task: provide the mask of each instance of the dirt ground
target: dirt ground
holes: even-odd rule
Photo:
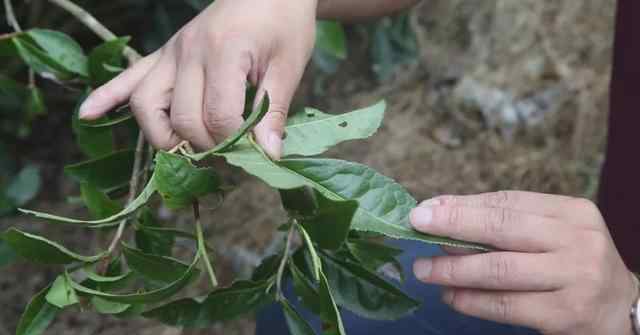
[[[311,68],[300,89],[298,103],[337,113],[368,105],[384,97],[389,105],[383,129],[368,141],[343,144],[326,155],[365,163],[400,182],[418,199],[444,194],[474,193],[505,189],[516,189],[591,197],[596,194],[599,170],[603,158],[608,110],[608,91],[615,2],[611,0],[556,1],[552,0],[482,0],[470,2],[463,0],[431,0],[412,10],[411,17],[420,47],[418,60],[399,69],[393,79],[377,83],[366,60],[367,38],[354,29],[350,35],[350,57],[336,74],[323,79],[325,96],[314,95],[314,84],[322,74]],[[228,197],[224,207],[215,213],[207,213],[208,233],[220,256],[224,280],[228,282],[237,274],[244,275],[278,244],[273,232],[283,219],[276,195],[260,182],[235,173],[232,180],[237,187]],[[20,314],[30,296],[53,279],[55,271],[20,263],[0,271],[0,335],[13,333]],[[176,335],[184,332],[142,320],[117,320],[72,310],[61,315],[47,334],[131,334]],[[65,214],[82,215],[82,210],[64,200],[67,196],[77,194],[77,189],[62,176],[60,167],[75,157],[63,148],[71,143],[69,134],[47,155],[25,155],[43,166],[49,187],[31,206]],[[46,229],[54,239],[76,248],[92,248],[86,241],[95,241],[85,232],[47,227],[24,218],[2,219],[0,229],[15,225]],[[183,334],[253,334],[252,320],[242,320],[203,331]],[[190,225],[186,216],[163,213],[180,225]],[[45,143],[52,138],[40,138]]]

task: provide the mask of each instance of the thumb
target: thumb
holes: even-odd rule
[[[264,77],[258,97],[264,96],[264,91],[268,92],[270,100],[270,104],[268,112],[254,130],[257,142],[273,160],[277,160],[281,158],[283,147],[283,139],[288,112],[291,101],[302,76],[303,70],[299,70],[290,65],[285,66],[278,62],[273,62],[269,67]]]

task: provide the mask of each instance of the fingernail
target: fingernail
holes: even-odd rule
[[[85,118],[90,115],[91,105],[91,101],[88,99],[84,101],[80,107],[79,112],[79,118]]]
[[[419,259],[421,260],[417,260],[414,264],[414,274],[418,279],[423,281],[428,279],[431,275],[432,269],[432,261],[428,259]]]
[[[454,297],[454,293],[453,290],[447,289],[445,290],[444,291],[442,297],[442,301],[446,304],[450,305],[452,302]]]
[[[271,157],[271,158],[275,159],[279,159],[281,155],[282,151],[282,140],[281,136],[274,132],[270,134],[269,134],[267,142],[268,149],[267,147],[266,149]]]
[[[410,217],[411,224],[418,230],[423,230],[427,228],[432,222],[433,218],[433,209],[430,207],[425,207],[421,206],[412,210]]]
[[[423,201],[420,205],[422,207],[430,207],[434,206],[441,205],[441,199],[439,198],[434,198]]]

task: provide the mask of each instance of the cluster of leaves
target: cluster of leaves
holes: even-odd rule
[[[382,123],[385,107],[384,101],[364,109],[338,115],[327,114],[310,107],[288,119],[284,143],[284,160],[272,161],[254,141],[250,132],[267,111],[270,102],[266,94],[258,107],[245,113],[246,122],[236,134],[206,153],[192,153],[187,145],[181,145],[171,152],[157,152],[142,171],[135,171],[136,149],[114,145],[114,129],[129,124],[130,116],[106,118],[90,123],[82,122],[73,114],[73,129],[77,143],[88,160],[65,167],[65,173],[80,183],[81,197],[91,214],[92,219],[74,219],[28,210],[22,212],[55,224],[65,224],[107,235],[116,230],[116,243],[91,255],[81,255],[43,236],[13,228],[1,234],[0,254],[14,253],[31,262],[60,266],[60,275],[32,299],[21,318],[16,334],[41,334],[61,310],[76,307],[122,318],[142,317],[181,327],[204,327],[249,313],[269,303],[278,302],[282,307],[292,334],[314,334],[314,330],[282,293],[283,282],[291,281],[302,305],[322,318],[324,334],[345,334],[340,313],[340,307],[370,319],[391,320],[405,316],[418,308],[418,303],[380,275],[379,270],[386,265],[399,266],[395,258],[400,252],[371,238],[386,237],[473,248],[481,246],[416,232],[408,224],[408,215],[417,202],[402,186],[365,165],[347,161],[314,157],[340,142],[367,138],[375,133]],[[198,199],[224,193],[224,180],[211,168],[200,167],[200,162],[211,157],[220,157],[280,191],[283,208],[288,212],[288,220],[282,227],[287,242],[281,252],[265,259],[250,278],[237,281],[228,287],[219,288],[210,255],[213,250],[206,242],[199,216]],[[122,52],[128,42],[127,38],[114,39],[96,47],[87,55],[79,44],[63,33],[49,30],[35,29],[0,39],[0,53],[20,59],[40,76],[87,90],[105,82],[123,70]],[[195,231],[185,231],[157,221],[150,201],[157,196],[171,210],[194,209]],[[174,300],[186,287],[196,282],[203,273],[209,277],[211,290],[204,295]],[[176,258],[175,241],[179,239],[192,242],[193,259],[186,261]],[[133,180],[145,181],[142,191],[129,201],[123,199],[133,174]],[[251,106],[256,92],[248,89],[246,106]],[[305,243],[295,247],[296,235]],[[21,196],[13,205],[24,205]]]

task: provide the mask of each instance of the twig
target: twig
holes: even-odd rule
[[[68,12],[81,22],[87,27],[104,40],[107,41],[112,40],[117,38],[117,36],[101,23],[92,15],[83,8],[68,0],[47,0],[50,2],[60,7]],[[123,52],[123,53],[131,65],[138,61],[142,57],[137,51],[130,47],[126,47]]]
[[[291,224],[287,237],[286,245],[285,246],[282,259],[278,269],[276,280],[277,298],[278,300],[282,298],[282,278],[284,275],[285,268],[289,258],[289,254],[292,242],[294,229],[295,229],[295,224]]]
[[[198,244],[198,251],[201,256],[209,276],[210,282],[214,288],[218,286],[218,282],[213,268],[210,261],[204,239],[204,234],[200,217],[199,202],[196,200],[193,204],[193,210],[196,227],[196,231]]]
[[[136,197],[137,193],[140,171],[142,164],[142,159],[145,142],[144,136],[140,130],[138,137],[135,152],[135,156],[133,170],[130,181],[129,192],[128,196],[127,203],[131,203]],[[122,237],[128,218],[126,218],[121,221],[119,225],[112,241],[109,246],[108,251],[108,255],[112,254],[115,249],[119,243]]]
[[[6,15],[7,22],[10,24],[16,33],[21,33],[22,29],[15,15],[15,12],[11,0],[4,0],[4,4]],[[35,73],[33,69],[29,68],[28,75],[29,84],[29,88],[31,89],[35,88]]]

